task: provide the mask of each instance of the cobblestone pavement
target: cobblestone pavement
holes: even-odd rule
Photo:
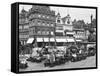
[[[28,65],[29,67],[25,69],[19,69],[19,71],[28,71],[41,70],[45,70],[58,69],[63,69],[74,68],[78,68],[91,67],[96,67],[96,56],[90,56],[92,57],[87,57],[87,59],[81,61],[75,62],[66,62],[65,64],[59,65],[52,67],[44,67],[43,62],[39,63],[36,63],[28,62]]]

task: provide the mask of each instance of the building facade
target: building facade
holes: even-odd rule
[[[77,42],[83,41],[87,39],[86,35],[86,31],[83,29],[75,29],[74,27],[73,32],[74,30],[74,36]]]
[[[62,19],[59,12],[56,16],[55,13],[55,11],[51,10],[49,6],[42,6],[34,5],[28,10],[30,11],[25,11],[23,8],[20,14],[19,12],[19,39],[22,45],[24,45],[31,40],[31,41],[35,39],[33,38],[36,38],[36,41],[39,42],[74,42],[74,39],[85,39],[86,34],[85,33],[84,29],[77,29],[73,28],[72,19],[71,21],[71,16],[68,14],[64,17]]]
[[[51,9],[47,6],[41,6],[43,7],[39,6],[35,6],[37,5],[33,6],[32,7],[29,11],[28,17],[29,19],[29,30],[30,28],[29,33],[30,37],[38,36],[39,38],[39,36],[42,37],[43,36],[44,37],[45,36],[46,37],[50,35],[50,36],[54,36],[55,24],[55,12],[50,10]]]
[[[24,7],[19,15],[19,40],[22,45],[26,44],[26,42],[29,37],[29,23],[27,15],[28,15],[28,12],[24,10]]]
[[[25,44],[28,39],[31,38],[37,38],[37,41],[40,41],[39,37],[40,38],[42,38],[41,40],[43,41],[47,40],[45,41],[51,40],[53,40],[49,38],[53,38],[55,35],[55,20],[56,22],[55,16],[55,12],[49,9],[51,8],[48,6],[44,6],[40,7],[42,6],[33,5],[31,9],[30,8],[28,12],[23,9],[22,10],[19,17],[19,35],[20,33],[19,38],[21,42],[21,44]]]
[[[56,22],[55,31],[55,35],[58,36],[63,36],[64,34],[63,25],[61,17],[59,11],[56,16]]]

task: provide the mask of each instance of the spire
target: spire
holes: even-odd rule
[[[67,9],[67,18],[70,18],[69,9]]]
[[[91,27],[92,25],[93,15],[91,13]]]
[[[91,14],[91,21],[92,23],[93,15],[93,14]]]
[[[26,12],[23,6],[21,13],[22,11],[22,13]]]
[[[61,17],[59,12],[58,12],[56,17],[56,21],[57,23],[61,23]]]

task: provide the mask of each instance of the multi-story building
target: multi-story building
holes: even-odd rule
[[[73,37],[73,27],[70,15],[68,13],[68,15],[62,18],[63,25],[64,35],[68,37]]]
[[[28,12],[24,10],[24,7],[19,15],[19,41],[20,41],[22,45],[26,44],[26,42],[29,37],[29,24],[27,16]]]
[[[30,41],[34,40],[35,37],[36,39],[36,41],[39,42],[39,44],[43,45],[40,43],[46,42],[57,42],[55,41],[60,42],[74,42],[74,38],[79,39],[81,38],[82,40],[85,36],[84,30],[78,29],[74,29],[72,23],[71,18],[69,14],[66,16],[62,18],[61,17],[59,12],[56,16],[55,13],[55,11],[51,10],[49,6],[43,6],[33,5],[32,8],[29,9],[29,11],[25,11],[23,8],[21,12],[19,15],[19,39],[22,45],[23,43],[23,45]]]
[[[55,16],[55,12],[49,9],[51,8],[48,6],[41,6],[33,5],[31,9],[30,9],[28,14],[29,24],[29,37],[31,38],[35,38],[33,37],[37,38],[37,41],[40,42],[45,41],[43,42],[54,41],[55,31],[55,19],[56,21]]]
[[[62,18],[61,17],[59,12],[56,17],[56,28],[55,32],[56,38],[56,40],[59,35],[60,40],[57,42],[74,42],[74,41],[73,34],[74,36],[72,21],[71,23],[71,18],[69,14],[66,16]]]
[[[63,25],[62,20],[59,12],[56,16],[56,22],[55,31],[55,35],[58,36],[63,36],[64,34]]]

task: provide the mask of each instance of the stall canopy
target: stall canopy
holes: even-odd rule
[[[50,38],[50,42],[55,42],[55,39],[54,38]]]
[[[67,38],[67,42],[74,42],[76,41],[72,38],[68,39]]]
[[[49,42],[49,38],[44,38],[44,42]]]
[[[34,40],[34,38],[29,38],[26,43],[32,43]]]
[[[64,33],[63,32],[63,30],[56,30],[56,32]]]
[[[37,38],[37,42],[43,42],[43,38]]]
[[[58,38],[57,37],[56,42],[67,42],[66,38]]]
[[[82,40],[78,39],[77,38],[76,42],[82,42]]]

